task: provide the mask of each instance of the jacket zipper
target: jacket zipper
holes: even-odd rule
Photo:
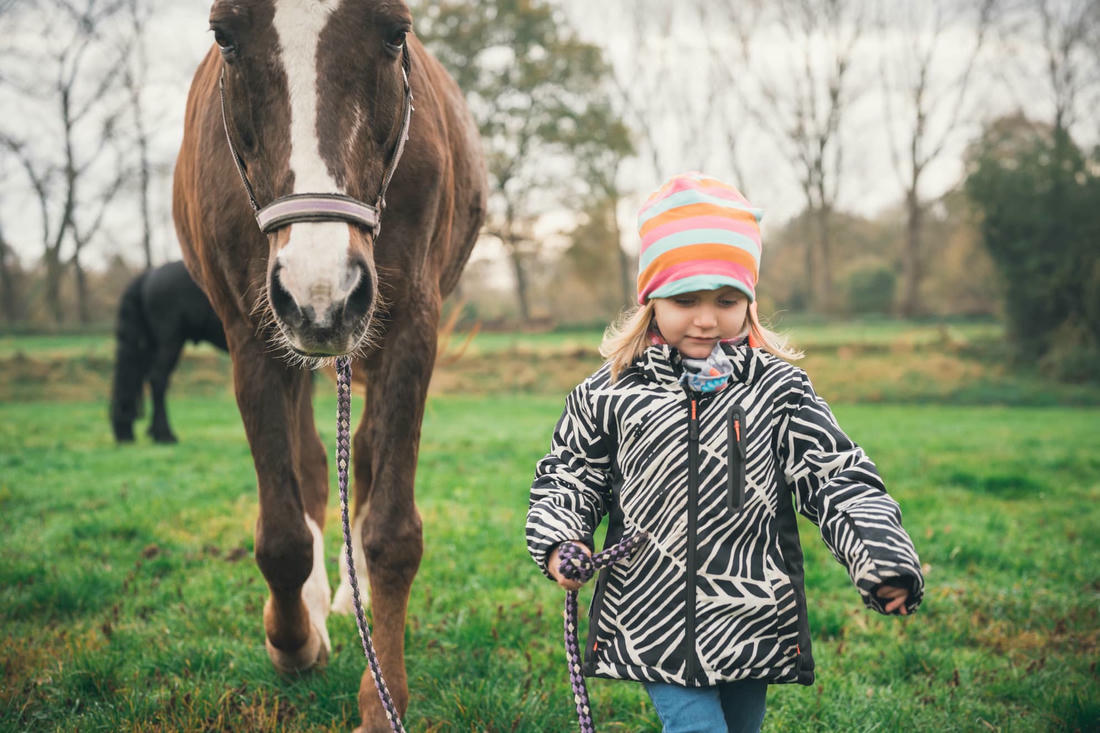
[[[746,450],[744,441],[746,428],[745,423],[746,417],[744,408],[739,405],[733,405],[729,411],[727,448],[728,454],[728,465],[727,508],[732,512],[737,512],[741,510],[744,501]]]
[[[697,397],[689,392],[690,400],[689,431],[689,478],[687,503],[688,515],[687,538],[687,584],[685,598],[686,614],[685,642],[688,652],[686,663],[686,682],[691,685],[698,673],[698,663],[695,644],[696,600],[696,536],[698,492],[698,454],[699,432]]]

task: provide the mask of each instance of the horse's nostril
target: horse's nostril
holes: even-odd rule
[[[358,263],[356,265],[359,269],[359,278],[354,288],[348,295],[345,302],[344,313],[346,318],[357,319],[364,317],[369,311],[373,298],[374,291],[370,274],[366,267]]]
[[[271,275],[268,295],[272,308],[277,316],[287,324],[293,326],[301,325],[304,320],[303,313],[294,299],[283,285],[280,276],[282,266],[277,264]]]

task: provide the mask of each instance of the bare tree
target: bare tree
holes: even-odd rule
[[[624,196],[620,183],[620,174],[624,161],[634,153],[630,132],[608,104],[594,104],[584,111],[572,129],[574,140],[568,145],[575,153],[581,176],[588,186],[589,208],[609,212],[610,245],[614,248],[619,277],[619,300],[621,306],[631,306],[635,301],[636,286],[632,259],[622,246],[623,236],[617,214]]]
[[[147,83],[148,59],[146,49],[146,31],[151,11],[148,0],[127,0],[126,7],[131,32],[126,42],[130,45],[123,73],[123,81],[127,94],[133,126],[132,138],[136,148],[138,181],[138,203],[142,226],[142,238],[141,242],[146,268],[153,267],[152,242],[153,226],[150,207],[150,191],[153,165],[150,149],[150,135],[143,93]]]
[[[913,317],[921,310],[920,291],[926,268],[922,239],[927,203],[920,189],[928,167],[941,157],[960,129],[971,117],[967,110],[976,63],[983,47],[997,0],[980,0],[971,24],[959,23],[969,10],[950,0],[939,0],[933,4],[905,5],[886,4],[881,28],[884,38],[899,38],[906,45],[883,44],[882,68],[883,96],[892,163],[903,188],[906,217],[906,232],[902,250],[902,284],[899,311],[904,317]],[[957,60],[960,49],[948,33],[961,27],[972,31],[968,49],[963,47],[961,62]],[[937,83],[937,66],[950,66],[952,73],[946,83]],[[952,55],[951,61],[943,62],[946,55]]]
[[[15,255],[4,234],[2,226],[0,224],[0,307],[7,323],[13,324],[21,320],[20,295],[16,280],[15,265]]]
[[[760,102],[745,105],[760,128],[770,135],[796,171],[809,227],[805,244],[805,287],[814,306],[827,312],[835,308],[832,253],[832,218],[840,191],[844,164],[842,127],[847,113],[861,90],[852,81],[852,69],[857,47],[866,28],[866,3],[850,0],[779,0],[765,5],[754,33],[744,32],[737,35],[741,63],[737,70],[743,84],[751,85],[751,98]],[[786,63],[776,59],[766,59],[757,38],[765,27],[778,30],[798,53]],[[746,5],[730,1],[725,7],[728,17],[735,19]]]
[[[1097,50],[1097,43],[1100,39],[1100,8],[1095,0],[1006,0],[1005,12],[1001,14],[1000,37],[1007,50],[1003,54],[1006,61],[1001,73],[1006,86],[1016,97],[1016,107],[1032,111],[1045,100],[1051,105],[1051,121],[1058,134],[1067,134],[1080,119],[1082,108],[1091,110],[1089,92],[1095,94],[1100,87],[1100,54]],[[1037,59],[1036,49],[1043,56]]]
[[[671,172],[663,153],[672,147],[662,124],[662,109],[674,106],[667,103],[666,95],[675,89],[675,80],[670,78],[674,71],[675,62],[669,51],[669,28],[677,14],[674,4],[661,0],[610,0],[594,5],[584,0],[575,0],[567,5],[578,20],[592,16],[596,17],[595,27],[614,28],[617,45],[608,44],[606,51],[609,64],[608,76],[611,106],[629,129],[637,147],[638,160],[645,160],[656,180],[664,180]],[[664,105],[655,104],[656,100],[666,100]],[[583,33],[585,25],[578,23]]]
[[[58,170],[52,161],[42,161],[36,158],[28,150],[26,143],[4,133],[0,133],[0,141],[8,152],[16,158],[23,169],[31,186],[39,211],[41,223],[42,261],[45,267],[45,289],[47,305],[55,322],[60,323],[63,319],[60,295],[60,286],[63,269],[61,255],[61,249],[66,240],[70,219],[69,213],[73,205],[71,193],[66,196],[57,215],[52,215],[50,209],[53,202],[53,180],[57,177]]]
[[[78,317],[81,324],[90,322],[86,273],[80,258],[85,248],[100,232],[106,214],[110,208],[128,176],[127,165],[121,153],[115,155],[114,176],[107,184],[98,188],[93,200],[88,200],[81,210],[91,215],[78,215],[74,210],[70,228],[70,237],[73,247],[69,263],[72,267],[76,286]],[[114,119],[110,119],[103,129],[102,142],[103,146],[110,146],[115,140]]]
[[[716,137],[728,158],[729,168],[734,172],[739,189],[748,196],[752,186],[744,169],[742,157],[749,131],[750,114],[745,111],[754,92],[752,79],[748,73],[752,52],[752,35],[765,19],[765,3],[761,0],[694,0],[700,21],[699,35],[709,50],[710,62],[706,68],[713,98],[721,100],[714,118],[719,126]],[[762,86],[768,83],[762,79],[757,85]]]
[[[624,233],[618,214],[623,202],[638,191],[639,170],[648,171],[646,189],[676,172],[693,168],[715,173],[730,167],[744,186],[738,151],[742,148],[740,132],[745,128],[736,97],[725,82],[729,70],[722,37],[729,18],[710,15],[711,0],[693,0],[670,4],[667,0],[610,0],[596,5],[582,0],[566,2],[582,33],[590,28],[614,31],[593,35],[591,41],[602,44],[609,62],[608,83],[608,104],[611,113],[625,124],[633,154],[621,150],[607,159],[580,157],[597,165],[586,165],[595,195],[605,198],[616,213],[614,228],[618,239],[618,257],[623,303],[634,303],[633,261],[623,243],[634,240],[632,228]]]
[[[418,18],[417,33],[451,72],[465,94],[479,128],[486,151],[490,190],[489,208],[484,232],[501,240],[512,266],[521,318],[526,321],[532,317],[527,270],[539,255],[541,243],[534,233],[534,225],[545,211],[577,189],[573,148],[576,138],[572,130],[590,107],[601,99],[601,82],[606,69],[599,47],[579,40],[554,5],[546,1],[517,3],[512,0],[452,0],[428,3],[423,1],[412,4]]]
[[[1047,56],[1045,65],[1048,84],[1053,96],[1054,108],[1054,126],[1056,131],[1067,131],[1074,122],[1078,104],[1083,91],[1099,82],[1094,69],[1087,69],[1085,58],[1087,52],[1086,43],[1097,19],[1095,0],[1034,0],[1040,18],[1043,46]]]
[[[104,211],[117,193],[122,173],[117,169],[105,175],[102,162],[110,144],[118,113],[113,96],[122,66],[120,57],[111,57],[103,66],[103,29],[121,8],[121,0],[85,0],[81,3],[57,0],[28,11],[38,23],[45,8],[57,45],[36,44],[26,51],[20,69],[4,77],[9,93],[19,96],[28,105],[41,107],[58,138],[44,139],[41,130],[26,124],[21,131],[0,130],[0,144],[18,160],[30,184],[41,218],[41,240],[46,279],[45,296],[54,321],[60,323],[64,317],[60,296],[61,281],[67,263],[74,266],[81,314],[87,315],[86,292],[80,261],[81,250],[99,230]],[[63,248],[70,241],[73,250],[68,263],[63,258]]]

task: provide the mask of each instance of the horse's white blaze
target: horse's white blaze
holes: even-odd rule
[[[278,37],[282,63],[286,75],[290,110],[290,151],[289,166],[294,175],[293,193],[344,193],[330,174],[321,154],[317,131],[318,113],[318,83],[317,54],[319,37],[337,3],[305,2],[301,0],[277,0],[273,24]],[[336,222],[294,223],[290,228],[289,239],[278,255],[280,284],[300,307],[313,307],[315,323],[320,326],[328,325],[329,309],[333,304],[342,302],[359,281],[358,270],[349,267],[350,228],[345,224]]]
[[[349,160],[353,156],[357,148],[360,134],[366,122],[366,118],[362,105],[355,101],[352,108],[352,124],[345,143],[345,149],[344,154]]]
[[[301,591],[303,603],[306,607],[313,625],[320,633],[326,650],[331,651],[331,644],[327,629],[326,619],[330,609],[329,595],[330,589],[324,565],[324,553],[323,534],[319,526],[309,515],[305,514],[306,523],[313,536],[313,568]]]
[[[365,503],[354,518],[352,525],[352,534],[353,560],[355,565],[357,582],[363,603],[366,604],[369,594],[369,583],[366,573],[366,558],[360,539],[362,535],[362,528],[366,515],[367,508]],[[334,613],[349,614],[354,611],[352,591],[349,578],[349,569],[347,565],[346,552],[342,547],[339,557],[341,582],[333,598],[331,608]]]

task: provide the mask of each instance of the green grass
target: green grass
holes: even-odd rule
[[[330,618],[334,652],[326,670],[290,681],[276,676],[264,654],[261,615],[266,589],[251,556],[256,506],[254,472],[233,398],[223,390],[197,398],[176,394],[170,408],[181,445],[167,448],[145,442],[118,448],[110,440],[103,403],[87,401],[0,403],[0,514],[6,521],[0,552],[0,730],[163,731],[174,730],[346,730],[358,723],[355,694],[364,664],[351,618]],[[1096,666],[1100,612],[1100,410],[850,405],[837,408],[838,420],[874,457],[899,503],[927,570],[928,596],[919,614],[907,619],[880,617],[862,609],[857,595],[808,522],[802,528],[818,680],[812,687],[772,686],[764,730],[875,731],[898,730],[1031,731],[1096,730],[1100,707]],[[575,725],[560,640],[560,590],[541,578],[526,554],[522,530],[531,471],[547,445],[562,396],[433,397],[425,420],[416,497],[424,520],[425,554],[411,599],[407,638],[412,703],[409,730],[568,731]],[[590,684],[600,730],[657,730],[657,722],[639,685],[599,680]],[[328,569],[334,588],[340,539],[333,490],[326,534]],[[334,400],[320,385],[316,411],[323,438],[332,446]]]
[[[818,392],[832,403],[862,403],[935,405],[1100,406],[1100,382],[1072,384],[1054,382],[1033,371],[1011,370],[1001,338],[1001,326],[993,322],[932,323],[877,320],[825,323],[791,320],[791,330],[796,342],[806,349],[806,358],[798,363],[810,373]],[[598,329],[536,333],[478,333],[468,344],[463,333],[441,341],[441,357],[432,384],[433,395],[534,394],[559,397],[600,365]],[[81,335],[0,336],[0,402],[71,401],[110,393],[114,343],[108,334]],[[207,344],[187,346],[171,384],[185,394],[208,396],[226,393],[230,358]]]
[[[855,344],[871,348],[880,348],[898,345],[909,347],[929,345],[947,341],[957,344],[994,341],[1003,338],[1003,325],[988,321],[936,322],[915,322],[884,318],[878,319],[871,318],[829,321],[781,315],[772,320],[775,330],[789,334],[793,343],[804,349],[834,349],[841,346]],[[554,331],[529,333],[515,332],[481,332],[474,337],[470,348],[476,353],[494,353],[502,351],[566,351],[576,349],[595,350],[599,346],[603,332],[602,326],[585,329],[566,329]],[[462,334],[456,334],[455,343],[461,342]]]
[[[934,343],[947,339],[957,342],[987,341],[1000,339],[1003,335],[1003,325],[988,321],[936,322],[918,322],[881,318],[823,321],[804,317],[779,315],[773,321],[778,330],[789,333],[793,341],[802,348],[831,348],[858,343],[870,347],[897,344],[916,346]],[[599,345],[603,331],[602,327],[536,332],[478,332],[469,346],[474,353],[497,353],[503,351],[566,351],[576,349],[595,350]],[[21,353],[29,356],[44,355],[113,357],[113,334],[97,332],[85,334],[0,334],[0,360]],[[463,342],[467,336],[459,331],[452,340],[455,346]]]

